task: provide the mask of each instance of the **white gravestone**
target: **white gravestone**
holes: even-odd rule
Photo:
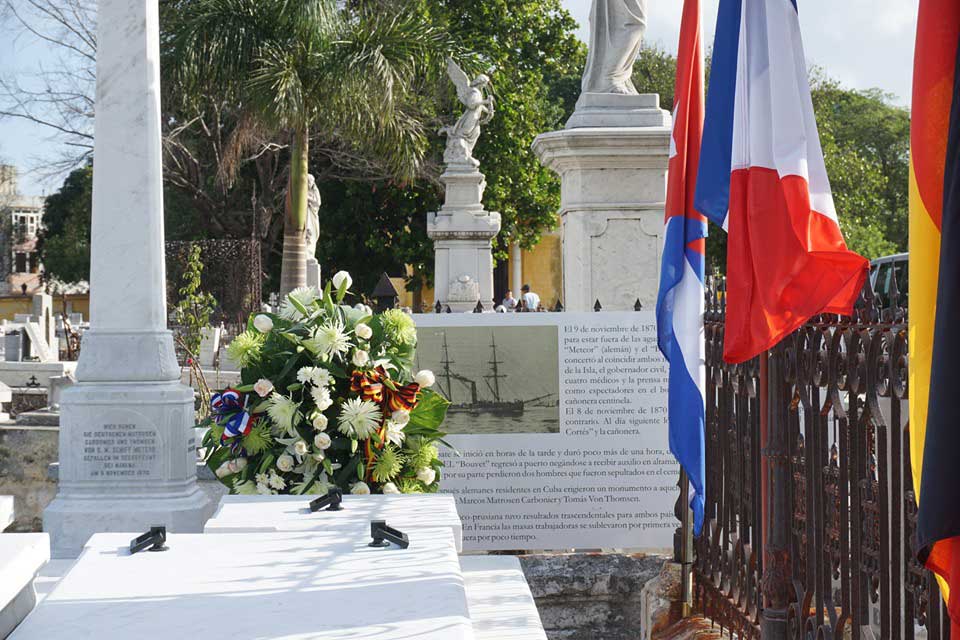
[[[196,485],[193,392],[179,383],[180,373],[166,319],[161,143],[158,4],[149,0],[102,0],[98,1],[97,78],[94,154],[97,166],[93,187],[91,266],[91,329],[85,333],[76,375],[78,383],[62,396],[59,448],[60,473],[58,495],[44,513],[44,529],[51,533],[53,557],[75,557],[91,534],[102,531],[138,531],[160,523],[173,531],[200,532],[207,498]]]
[[[129,554],[127,546],[134,534],[95,534],[72,569],[11,636],[11,640],[49,640],[53,638],[95,638],[102,640],[203,637],[207,640],[236,640],[240,638],[336,640],[347,638],[376,638],[380,640],[473,640],[460,565],[449,529],[425,529],[410,534],[410,547],[369,548],[370,536],[345,536],[340,532],[168,535],[166,551]]]
[[[462,547],[462,525],[452,496],[429,494],[417,495],[397,495],[343,496],[342,510],[309,512],[309,502],[319,496],[224,496],[216,513],[205,525],[204,532],[210,533],[281,531],[314,531],[335,528],[355,532],[360,535],[369,530],[370,521],[376,519],[386,520],[390,525],[405,531],[428,527],[447,528],[451,530],[458,552]]]
[[[658,288],[668,161],[672,121],[669,113],[661,108],[657,94],[638,94],[630,78],[647,22],[646,0],[593,0],[589,56],[577,108],[563,130],[540,134],[532,145],[541,162],[560,176],[563,283],[563,304],[568,311],[590,311],[598,299],[604,310],[630,310],[638,298],[646,310],[654,308]]]
[[[500,232],[501,218],[499,213],[486,211],[481,203],[486,184],[484,175],[479,171],[479,163],[472,155],[482,126],[492,118],[494,109],[492,97],[483,95],[490,80],[481,74],[472,80],[452,61],[448,61],[448,73],[457,88],[458,97],[466,109],[456,123],[441,130],[448,138],[444,158],[447,170],[439,177],[445,188],[445,199],[440,211],[428,213],[427,234],[434,241],[435,259],[435,299],[455,311],[472,311],[479,301],[488,311],[493,309],[493,274],[492,239]]]

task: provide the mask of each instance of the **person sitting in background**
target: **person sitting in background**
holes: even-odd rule
[[[517,304],[517,300],[513,296],[512,290],[507,290],[504,298],[502,302],[502,306],[506,309],[507,312],[512,312],[516,310]]]
[[[531,291],[529,284],[524,284],[522,287],[522,294],[521,298],[522,306],[524,311],[534,312],[539,310],[540,306],[540,299],[539,295]]]

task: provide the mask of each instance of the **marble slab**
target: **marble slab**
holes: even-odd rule
[[[481,556],[462,556],[460,560],[475,640],[547,640],[536,606],[518,559],[512,556]]]
[[[0,532],[13,523],[15,517],[14,496],[10,495],[0,495]]]
[[[0,638],[5,638],[25,617],[33,608],[36,601],[36,595],[33,584],[37,574],[50,557],[49,535],[42,533],[0,534]]]
[[[50,640],[54,639],[143,640],[202,637],[206,640],[269,639],[300,640],[341,640],[349,638],[376,638],[380,640],[473,640],[473,636],[459,563],[449,529],[423,529],[410,536],[410,548],[370,548],[368,536],[348,536],[342,531],[277,532],[252,534],[168,534],[167,551],[129,554],[128,543],[135,534],[106,533],[93,535],[75,565],[11,636],[11,640]]]
[[[214,516],[206,523],[204,531],[208,533],[222,533],[280,531],[308,531],[323,530],[335,527],[364,532],[369,531],[369,522],[375,519],[386,520],[389,525],[408,533],[424,527],[437,527],[448,528],[452,531],[458,553],[462,550],[462,525],[453,496],[434,494],[394,495],[343,496],[342,511],[330,512],[322,510],[311,514],[308,506],[310,501],[318,496],[224,496]]]

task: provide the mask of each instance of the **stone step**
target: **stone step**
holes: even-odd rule
[[[518,559],[512,556],[477,556],[461,556],[460,563],[475,640],[500,640],[506,638],[513,640],[547,640],[535,603]]]

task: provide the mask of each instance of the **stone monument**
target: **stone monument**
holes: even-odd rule
[[[305,232],[306,258],[306,279],[307,285],[319,290],[321,289],[321,267],[316,258],[316,250],[319,237],[319,211],[321,204],[321,196],[315,178],[312,174],[308,174],[307,216]]]
[[[670,113],[660,108],[658,94],[638,94],[631,79],[633,65],[642,43],[647,17],[646,0],[593,0],[590,16],[590,37],[588,59],[582,82],[582,92],[574,112],[563,130],[539,135],[532,145],[541,162],[561,176],[561,221],[563,244],[563,305],[569,311],[590,311],[598,299],[605,310],[630,310],[638,298],[646,309],[654,307],[657,294],[671,128]]]
[[[501,229],[500,213],[486,211],[481,202],[486,183],[484,175],[479,171],[479,163],[472,155],[483,125],[489,122],[494,113],[494,98],[483,93],[490,79],[482,74],[471,80],[452,59],[448,63],[448,75],[456,86],[458,98],[466,109],[454,125],[442,128],[440,132],[448,137],[444,157],[447,170],[439,177],[445,186],[445,199],[440,211],[428,213],[427,234],[435,243],[435,300],[449,306],[452,311],[472,311],[479,301],[488,311],[493,309],[493,265],[491,241]]]
[[[78,383],[64,392],[61,401],[59,493],[44,513],[44,529],[50,533],[54,557],[76,557],[92,533],[106,531],[139,532],[159,523],[179,532],[201,532],[207,499],[197,485],[192,391],[181,383],[171,332],[166,329],[165,272],[162,190],[158,4],[152,0],[99,0],[95,133],[91,265],[91,329],[85,334],[76,376]]]

